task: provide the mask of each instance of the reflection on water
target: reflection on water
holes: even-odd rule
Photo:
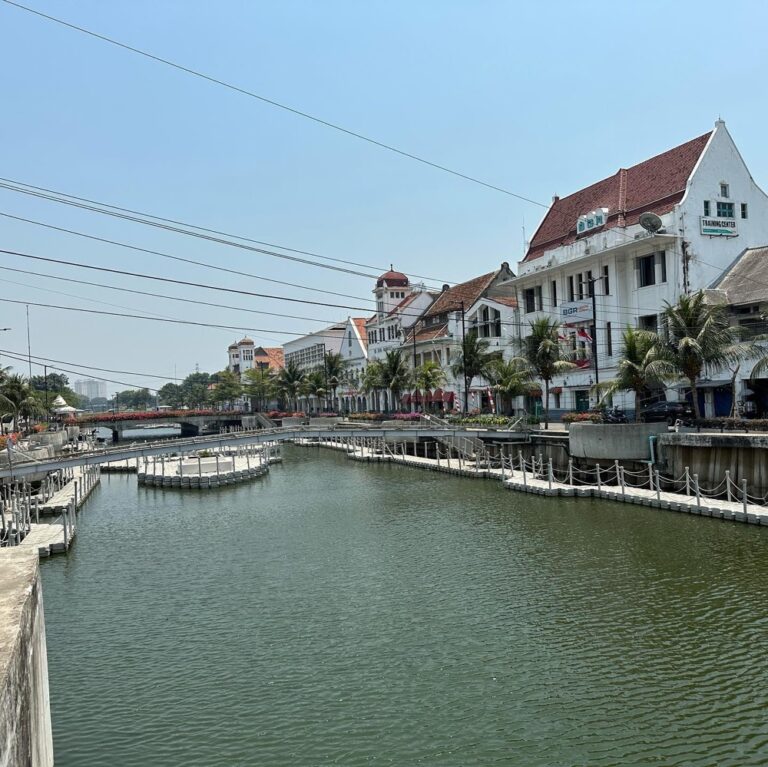
[[[587,499],[547,499],[505,492],[499,485],[394,467],[356,464],[335,453],[287,448],[284,461],[264,481],[201,494],[137,488],[134,477],[109,476],[83,512],[77,544],[69,556],[42,562],[57,767],[94,767],[367,764],[463,766],[764,765],[768,762],[766,619],[768,568],[766,529]]]

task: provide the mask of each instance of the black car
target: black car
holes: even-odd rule
[[[692,419],[694,414],[692,407],[688,402],[680,402],[662,401],[651,405],[641,411],[641,417],[644,422],[665,422],[669,425],[674,424],[676,420],[687,421]]]

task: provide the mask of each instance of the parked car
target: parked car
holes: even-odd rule
[[[683,402],[661,401],[644,408],[641,412],[641,419],[645,422],[665,422],[669,425],[674,424],[676,420],[689,421],[693,419],[694,415],[692,407],[688,402]]]

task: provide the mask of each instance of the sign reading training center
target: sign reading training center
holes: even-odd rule
[[[587,301],[565,302],[560,305],[560,317],[563,324],[592,320],[593,315],[591,299]]]
[[[700,219],[700,230],[702,235],[719,236],[736,236],[738,235],[736,218],[715,218],[702,216]]]

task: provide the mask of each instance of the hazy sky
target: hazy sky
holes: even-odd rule
[[[759,185],[768,187],[766,2],[542,2],[360,1],[28,0],[28,5],[544,203],[709,130],[721,114]],[[523,249],[523,224],[531,236],[545,209],[429,168],[258,101],[163,66],[0,2],[1,59],[0,176],[277,244],[368,264],[371,275],[389,266],[431,277],[433,284],[467,279],[509,261],[514,271]],[[0,189],[1,212],[267,277],[360,297],[347,300],[226,274],[96,242],[0,217],[0,248],[256,292],[371,307],[371,279],[303,265],[146,227]],[[0,271],[6,298],[233,325],[265,345],[282,345],[285,331],[306,331],[359,312],[227,294],[84,270],[0,254],[0,266],[45,273],[44,277]],[[32,354],[83,364],[178,378],[195,369],[214,371],[226,366],[226,346],[245,333],[30,307]],[[149,298],[63,282],[57,276],[313,319],[299,320]],[[0,303],[0,348],[25,353],[27,344],[24,306]],[[160,387],[164,380],[116,375],[124,383]]]

